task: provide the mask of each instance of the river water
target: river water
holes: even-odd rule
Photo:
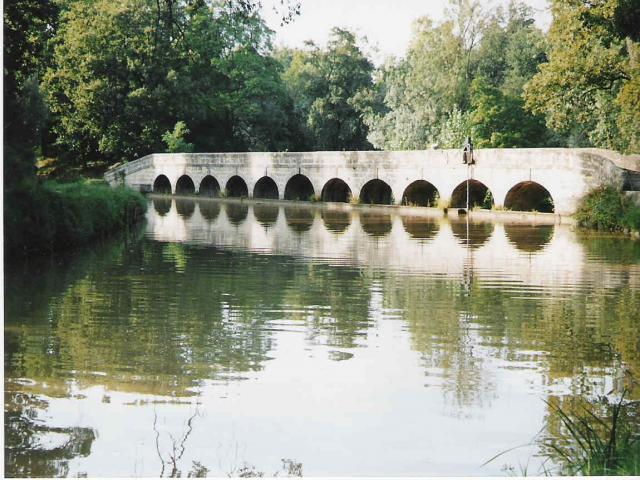
[[[541,441],[557,431],[549,404],[603,395],[620,389],[625,373],[640,371],[640,242],[622,238],[582,236],[569,226],[463,221],[388,209],[347,208],[206,200],[196,201],[154,197],[141,231],[68,255],[5,268],[5,473],[10,476],[155,476],[177,474],[237,475],[244,473],[283,474],[297,462],[305,476],[360,475],[504,475],[510,472],[536,474],[543,462]]]

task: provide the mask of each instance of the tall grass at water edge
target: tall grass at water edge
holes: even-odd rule
[[[70,183],[46,182],[42,183],[28,182],[20,186],[5,190],[4,207],[4,228],[5,258],[9,260],[30,254],[47,253],[63,250],[86,243],[92,240],[107,237],[116,232],[127,228],[142,219],[147,208],[145,198],[138,192],[123,187],[113,188],[101,181],[82,180]]]
[[[635,203],[621,192],[611,187],[602,187],[592,191],[583,198],[579,205],[575,216],[580,226],[596,230],[618,232],[640,231],[640,206]]]

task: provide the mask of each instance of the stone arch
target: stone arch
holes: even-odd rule
[[[254,187],[253,194],[253,198],[275,199],[279,199],[279,193],[277,185],[275,181],[271,177],[265,176],[257,181]]]
[[[377,179],[372,179],[365,184],[361,189],[359,197],[361,202],[367,204],[384,204],[388,205],[393,204],[393,196],[391,187],[384,181]]]
[[[469,208],[478,207],[490,209],[494,204],[493,194],[485,184],[475,179],[469,179]],[[467,190],[467,181],[465,180],[458,185],[453,191],[451,195],[450,204],[450,208],[466,208]]]
[[[210,175],[206,175],[202,180],[199,187],[199,195],[209,197],[217,197],[220,191],[220,187],[219,183],[216,178]]]
[[[172,190],[171,183],[167,176],[160,174],[155,180],[153,186],[153,192],[160,194],[171,194]]]
[[[246,182],[239,176],[235,175],[228,180],[226,184],[225,190],[228,197],[248,197],[248,188]]]
[[[546,213],[554,213],[554,204],[553,199],[549,191],[537,182],[529,181],[524,181],[517,184],[509,190],[505,198],[504,207],[509,210],[526,211],[536,211]]]
[[[195,192],[195,186],[193,180],[187,175],[183,175],[179,177],[176,183],[176,189],[175,191],[176,195],[193,195]]]
[[[412,205],[428,207],[432,206],[436,206],[439,195],[437,188],[432,184],[425,180],[416,180],[407,186],[403,193],[402,202],[403,205]]]
[[[286,185],[284,195],[284,200],[301,200],[306,201],[311,199],[315,194],[314,188],[309,178],[301,174],[297,174],[290,178]]]
[[[321,200],[325,202],[338,202],[349,203],[352,193],[346,182],[339,178],[333,178],[326,182],[322,190],[321,196]]]

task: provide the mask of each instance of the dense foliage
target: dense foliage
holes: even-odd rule
[[[451,0],[444,21],[437,23],[426,17],[417,20],[407,53],[376,68],[364,52],[362,42],[351,32],[335,27],[326,47],[309,43],[305,48],[273,50],[272,34],[261,17],[260,2],[252,0],[10,0],[4,8],[5,178],[32,178],[36,157],[46,161],[52,171],[68,175],[133,159],[155,151],[214,151],[408,149],[459,147],[468,134],[481,147],[597,146],[631,152],[640,152],[640,88],[638,34],[639,0],[552,1],[553,22],[547,34],[535,26],[531,9],[515,0],[506,8],[483,9],[479,0]],[[305,2],[283,1],[282,21],[293,21]]]
[[[576,218],[580,225],[589,228],[607,231],[620,231],[629,230],[640,231],[640,206],[636,204],[622,193],[610,187],[604,187],[593,191],[583,198],[576,213]]]
[[[5,198],[4,229],[11,234],[5,236],[5,246],[6,258],[19,258],[27,254],[36,252],[43,253],[66,249],[85,243],[89,240],[106,237],[139,221],[146,210],[146,201],[140,193],[124,188],[112,188],[105,184],[78,182],[63,184],[48,182],[43,185],[28,184]]]

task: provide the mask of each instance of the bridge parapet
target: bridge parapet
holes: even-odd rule
[[[633,164],[634,158],[599,149],[480,149],[475,151],[476,165],[469,167],[462,164],[461,150],[322,152],[279,152],[154,154],[111,169],[104,176],[113,185],[124,184],[145,192],[154,190],[154,186],[160,177],[171,193],[197,194],[203,192],[203,180],[212,193],[217,188],[235,195],[287,199],[305,199],[314,198],[335,201],[355,199],[369,203],[413,203],[421,205],[461,206],[461,189],[466,190],[466,179],[471,178],[472,204],[491,204],[498,208],[541,210],[549,206],[535,199],[535,195],[546,195],[552,200],[555,213],[572,214],[580,198],[591,189],[603,185],[611,185],[619,189],[640,184],[639,175],[616,164]]]

